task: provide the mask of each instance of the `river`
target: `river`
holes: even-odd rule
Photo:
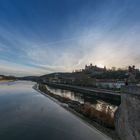
[[[31,82],[15,81],[17,82],[12,82],[4,83],[0,84],[0,140],[108,140],[109,138],[95,129],[95,128],[91,127],[70,112],[66,110],[56,103],[45,96],[36,91],[31,87],[33,87],[35,83]]]

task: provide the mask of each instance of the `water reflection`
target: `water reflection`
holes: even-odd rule
[[[117,107],[117,105],[114,105],[108,102],[95,98],[95,96],[87,95],[80,93],[67,90],[60,89],[51,87],[46,85],[47,89],[53,93],[57,95],[61,95],[60,96],[68,98],[72,100],[77,101],[83,104],[87,104],[86,103],[90,104],[90,106],[91,106],[97,110],[105,113],[111,115],[109,116],[114,117],[114,112],[116,111]]]
[[[35,84],[31,82],[25,82],[19,81],[17,82],[1,84],[0,85],[0,140],[56,140],[90,140],[97,139],[101,140],[105,140],[109,139],[102,135],[97,131],[93,129],[80,120],[72,114],[64,109],[48,98],[44,96],[31,88]]]

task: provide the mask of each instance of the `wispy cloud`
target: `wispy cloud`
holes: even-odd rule
[[[0,8],[1,15],[0,16],[1,20],[0,27],[0,74],[25,75],[39,75],[59,71],[70,71],[84,67],[84,65],[91,62],[97,65],[105,65],[108,67],[116,66],[117,67],[121,67],[133,64],[140,68],[140,46],[139,40],[140,36],[140,19],[138,13],[140,11],[136,0],[133,2],[129,0],[125,1],[118,0],[118,1],[113,0],[111,1],[107,1],[107,3],[99,2],[94,2],[90,1],[89,4],[79,5],[76,6],[75,11],[72,11],[70,6],[68,13],[64,14],[62,19],[60,15],[61,13],[60,9],[56,9],[55,14],[57,15],[50,15],[48,14],[44,16],[42,13],[42,9],[31,9],[34,10],[30,13],[30,9],[23,10],[16,14],[18,8],[16,7],[13,13],[9,13],[7,7],[3,13]],[[13,20],[10,18],[12,14],[17,17]],[[1,16],[5,12],[7,12],[6,17],[5,14]],[[34,15],[38,15],[37,17]],[[43,9],[46,10],[47,8]]]
[[[26,50],[26,54],[27,54],[29,61],[30,59],[32,63],[39,65],[48,65],[57,70],[68,71],[70,71],[74,69],[83,67],[85,64],[91,62],[96,64],[97,65],[99,64],[106,65],[109,67],[114,66],[114,65],[118,67],[130,65],[128,64],[136,64],[138,67],[140,63],[135,61],[140,56],[139,53],[139,44],[138,39],[140,36],[137,32],[132,32],[135,27],[123,33],[113,35],[113,33],[107,32],[103,32],[103,34],[100,30],[100,35],[96,36],[96,31],[94,36],[94,34],[89,36],[83,36],[72,40],[68,40],[64,43],[60,41],[60,42],[48,44],[45,47],[44,43],[43,45],[34,46]],[[139,28],[137,28],[138,32]]]
[[[0,74],[13,75],[19,76],[23,76],[28,75],[26,76],[31,75],[41,75],[47,73],[45,72],[49,72],[47,70],[39,69],[40,68],[35,68],[27,66],[21,65],[14,63],[13,63],[6,61],[0,61]]]

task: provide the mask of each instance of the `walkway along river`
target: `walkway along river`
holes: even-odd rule
[[[12,82],[8,83],[0,84],[0,139],[3,140],[47,140],[45,139],[52,140],[105,140],[109,140],[110,138],[105,135],[97,130],[93,127],[91,127],[85,123],[80,119],[74,115],[70,112],[66,110],[56,103],[33,89],[32,88],[35,83],[29,82],[18,81],[16,82]]]

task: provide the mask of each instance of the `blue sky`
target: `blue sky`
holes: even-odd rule
[[[125,67],[134,64],[140,69],[140,15],[140,0],[0,0],[0,74],[23,76],[26,75],[39,75],[59,71],[70,71],[84,67],[85,64],[93,63],[99,66],[105,66],[110,67],[114,66],[119,67]]]

